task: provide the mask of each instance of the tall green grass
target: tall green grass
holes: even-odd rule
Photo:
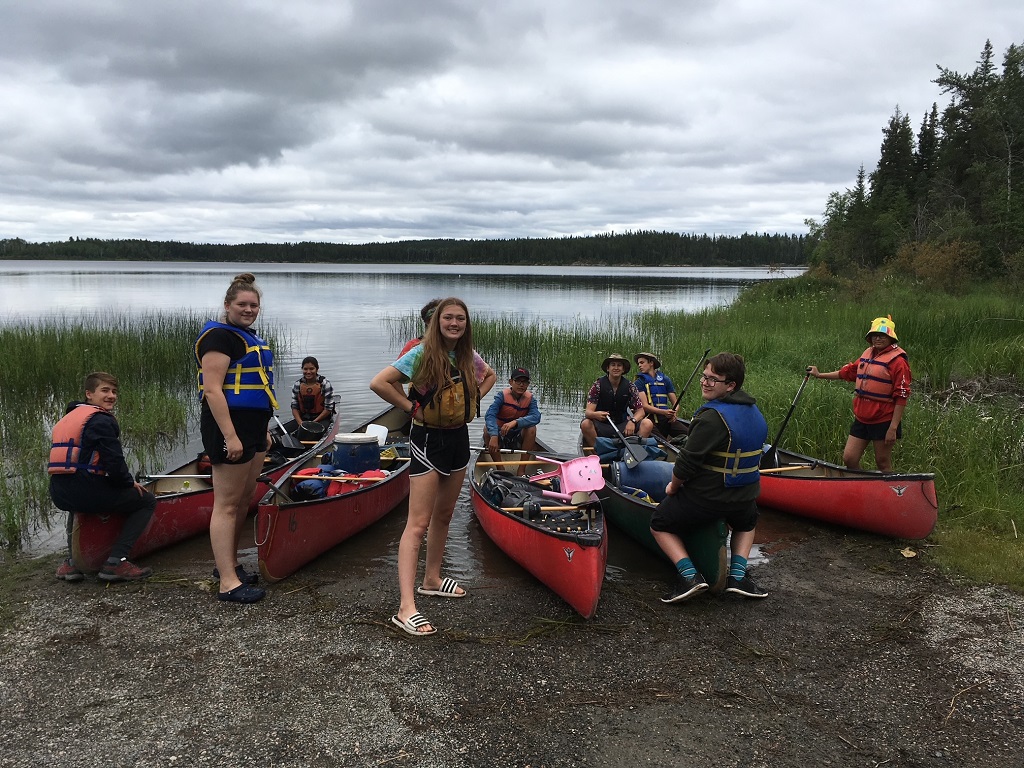
[[[958,544],[984,536],[990,543],[985,551],[1002,550],[1001,580],[1024,589],[1024,574],[1019,567],[1024,545],[1017,536],[1024,533],[1024,389],[1018,376],[1024,368],[1024,310],[1017,297],[1003,294],[998,286],[979,288],[965,296],[952,297],[895,278],[858,284],[805,277],[761,283],[745,291],[732,306],[692,314],[649,311],[596,323],[582,320],[561,329],[542,320],[521,321],[513,316],[474,320],[474,342],[499,371],[513,364],[529,367],[543,387],[544,399],[559,403],[579,402],[581,391],[592,383],[599,362],[611,351],[631,356],[646,349],[661,355],[665,369],[681,387],[706,348],[741,353],[747,361],[746,389],[756,397],[769,422],[772,440],[791,405],[809,364],[829,372],[854,359],[867,347],[864,337],[874,317],[891,314],[914,373],[914,390],[904,418],[904,437],[893,454],[897,471],[934,471],[940,505],[937,556],[951,568],[990,581],[992,567],[970,566],[976,560]],[[839,381],[809,380],[780,444],[787,448],[840,463],[851,417],[852,386]],[[686,412],[699,405],[699,388],[692,384],[684,399]],[[873,468],[870,449],[864,467]]]
[[[119,396],[116,410],[126,454],[133,469],[144,472],[163,469],[169,450],[183,447],[189,424],[197,419],[196,374],[192,350],[195,337],[205,318],[190,313],[154,314],[141,316],[103,315],[76,317],[55,316],[27,323],[0,326],[0,349],[4,350],[5,365],[0,370],[0,410],[4,415],[0,428],[0,547],[18,548],[39,525],[47,525],[52,512],[45,467],[53,424],[64,414],[67,402],[84,398],[83,383],[86,373],[103,370],[119,378]],[[271,344],[284,344],[270,337]]]

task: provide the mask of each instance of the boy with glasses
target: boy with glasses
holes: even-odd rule
[[[681,447],[664,499],[652,514],[651,531],[659,546],[676,566],[677,573],[673,588],[661,600],[667,603],[680,602],[709,587],[694,566],[681,539],[691,530],[718,519],[724,520],[731,528],[731,560],[726,592],[749,598],[763,598],[768,595],[747,575],[747,560],[753,545],[758,512],[755,500],[759,494],[759,465],[767,433],[767,423],[756,405],[755,399],[741,389],[745,376],[745,365],[742,356],[730,353],[721,353],[710,358],[700,379],[703,403],[692,419],[688,435]]]

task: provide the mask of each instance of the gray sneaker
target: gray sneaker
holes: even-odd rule
[[[744,574],[743,579],[737,579],[733,577],[729,577],[725,591],[748,598],[764,598],[768,596],[768,592],[757,585],[748,574]]]
[[[680,602],[688,599],[695,594],[701,591],[708,589],[708,585],[704,578],[698,573],[693,577],[684,577],[678,574],[671,591],[664,595],[660,600],[665,603],[671,603]]]

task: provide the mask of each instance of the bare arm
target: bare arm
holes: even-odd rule
[[[496,382],[497,378],[495,371],[488,366],[488,367],[483,380],[479,385],[479,393],[481,397],[487,394],[493,387]]]
[[[807,373],[811,376],[817,379],[828,379],[837,380],[840,378],[838,370],[830,372],[820,372],[816,366],[811,365],[807,367]]]
[[[396,368],[389,365],[372,378],[369,388],[382,399],[394,406],[407,413],[411,413],[415,405],[407,396],[403,387],[405,376]]]
[[[906,400],[896,400],[893,415],[885,439],[886,444],[893,445],[896,441],[896,433],[906,407]]]

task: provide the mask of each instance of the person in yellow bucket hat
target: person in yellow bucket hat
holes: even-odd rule
[[[893,318],[889,316],[874,318],[865,337],[870,346],[864,351],[858,360],[848,363],[836,371],[821,373],[815,365],[808,366],[808,374],[819,379],[831,379],[855,382],[853,405],[854,419],[843,453],[843,460],[846,467],[860,470],[863,455],[869,443],[873,445],[876,466],[879,471],[892,472],[892,450],[896,441],[902,437],[902,420],[907,400],[911,393],[911,370],[906,352],[899,345]]]

